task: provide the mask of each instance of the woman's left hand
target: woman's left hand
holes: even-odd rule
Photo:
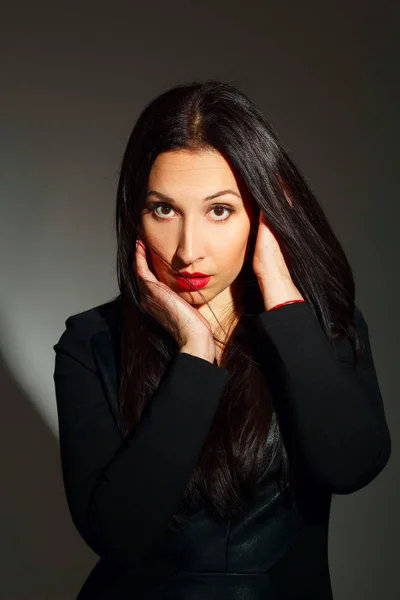
[[[294,284],[277,240],[269,228],[262,210],[260,208],[258,229],[253,258],[253,269],[257,277],[263,295],[265,308],[268,310],[277,304],[291,300],[295,300],[304,299],[300,292]]]

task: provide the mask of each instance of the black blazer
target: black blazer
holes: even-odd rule
[[[60,450],[65,491],[73,523],[86,543],[100,558],[80,591],[78,599],[158,598],[187,600],[220,599],[229,600],[332,599],[328,562],[328,524],[332,493],[347,494],[360,489],[373,480],[385,466],[391,453],[391,441],[372,355],[367,325],[359,308],[355,309],[356,326],[362,341],[361,357],[354,371],[351,346],[342,340],[332,349],[308,303],[288,304],[255,317],[261,368],[273,392],[276,414],[289,459],[296,465],[298,488],[296,504],[277,485],[279,466],[276,462],[260,482],[257,497],[244,518],[214,519],[206,506],[192,514],[186,526],[172,531],[166,526],[180,504],[180,497],[199,456],[224,388],[231,376],[228,370],[185,352],[173,357],[148,408],[124,440],[117,419],[117,394],[120,378],[121,297],[67,318],[66,328],[54,348],[56,353],[54,375],[59,424]]]

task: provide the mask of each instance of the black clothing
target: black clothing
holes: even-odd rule
[[[342,340],[332,349],[308,303],[289,304],[258,315],[255,320],[259,339],[260,367],[271,388],[284,443],[299,480],[299,504],[295,507],[289,503],[286,493],[278,490],[274,469],[260,481],[257,499],[244,518],[215,520],[205,508],[194,513],[184,528],[166,531],[167,524],[179,506],[182,493],[197,462],[230,372],[214,363],[186,353],[174,355],[149,405],[124,441],[116,421],[116,403],[120,372],[121,296],[109,302],[69,317],[59,342],[53,347],[56,352],[54,376],[59,423],[60,447],[65,492],[73,522],[84,540],[100,558],[80,591],[78,600],[101,599],[239,600],[332,599],[328,562],[328,523],[332,493],[347,494],[366,486],[382,471],[391,454],[391,441],[371,350],[367,324],[357,306],[355,312],[357,328],[362,338],[361,356],[354,372],[351,345]]]

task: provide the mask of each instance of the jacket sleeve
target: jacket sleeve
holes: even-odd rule
[[[289,461],[301,478],[307,478],[332,493],[347,494],[360,489],[373,480],[385,466],[391,454],[391,441],[370,344],[368,326],[360,310],[355,306],[356,327],[361,339],[359,362],[354,369],[352,348],[348,340],[342,340],[333,347],[327,338],[309,304],[305,302],[289,304],[259,314],[255,320],[256,331],[259,337],[259,357],[260,367],[270,386],[283,440],[288,454]]]
[[[90,348],[91,332],[83,320],[73,316],[66,320],[66,328],[57,344],[52,348],[56,351],[54,377],[59,428],[59,440],[64,487],[71,516],[76,528],[89,547],[98,555],[120,563],[135,563],[149,551],[156,539],[165,529],[170,519],[179,506],[181,495],[198,460],[224,388],[231,375],[227,370],[198,357],[185,353],[180,353],[173,357],[150,402],[139,421],[124,440],[121,434],[104,395]]]

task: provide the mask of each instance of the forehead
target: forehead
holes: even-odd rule
[[[151,190],[155,185],[164,186],[165,193],[175,194],[192,192],[195,197],[197,194],[206,195],[224,187],[229,187],[240,193],[234,174],[225,158],[217,151],[192,152],[180,150],[161,153],[154,162],[149,177],[149,186]]]

